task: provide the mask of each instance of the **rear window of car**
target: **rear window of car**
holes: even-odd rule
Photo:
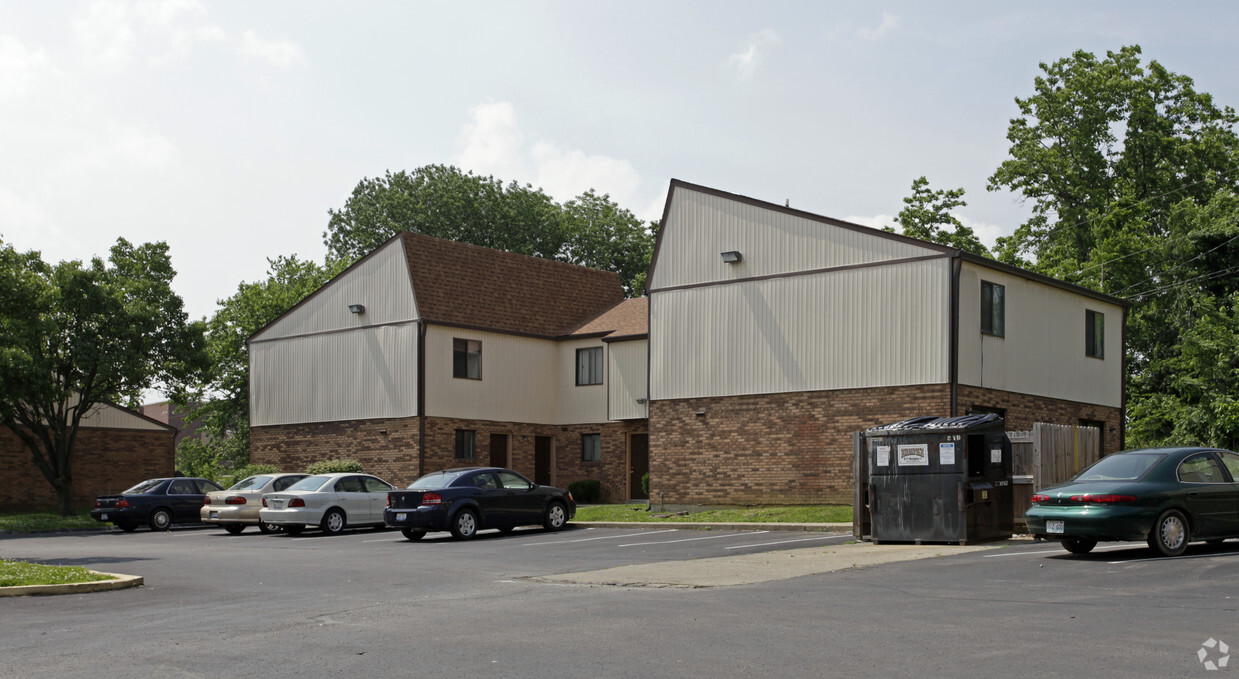
[[[332,479],[332,477],[326,476],[310,476],[288,487],[288,491],[317,491]]]
[[[466,472],[433,472],[418,479],[407,487],[409,489],[431,489],[444,488],[450,486],[456,480],[463,476]]]
[[[1127,454],[1123,455],[1113,455],[1102,459],[1076,476],[1074,481],[1135,481],[1141,479],[1155,466],[1167,456],[1160,454]]]
[[[165,480],[159,479],[144,481],[124,491],[125,494],[140,494],[150,492],[162,484]]]
[[[252,476],[244,479],[231,486],[228,490],[238,491],[245,490],[252,490],[261,488],[267,484],[272,477],[268,476]]]

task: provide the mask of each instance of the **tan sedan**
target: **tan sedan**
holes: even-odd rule
[[[257,525],[262,533],[270,533],[280,531],[280,527],[260,521],[259,511],[262,507],[262,496],[267,493],[282,491],[309,475],[294,473],[277,473],[251,476],[238,482],[226,490],[207,493],[200,511],[201,521],[221,525],[231,534],[239,534],[248,525]]]

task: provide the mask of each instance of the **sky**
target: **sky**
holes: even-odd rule
[[[1016,3],[647,1],[545,2],[282,1],[48,2],[0,0],[0,240],[23,250],[39,250],[47,262],[105,256],[116,239],[168,242],[177,276],[174,285],[192,319],[208,317],[243,282],[265,279],[269,258],[291,255],[322,261],[328,210],[341,208],[359,180],[438,163],[541,188],[561,203],[593,188],[648,221],[660,217],[671,178],[873,226],[890,225],[916,177],[926,176],[933,188],[964,188],[967,205],[955,213],[987,242],[1013,231],[1030,213],[1013,193],[987,190],[988,178],[1007,155],[1006,126],[1019,113],[1013,99],[1030,95],[1040,66],[1082,49],[1098,55],[1133,43],[1172,71],[1189,76],[1220,105],[1239,106],[1239,2]]]

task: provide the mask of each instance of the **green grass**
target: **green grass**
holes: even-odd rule
[[[756,522],[779,523],[825,523],[838,522],[851,523],[853,509],[849,506],[790,506],[744,507],[721,509],[706,509],[660,519],[654,517],[670,512],[659,512],[656,504],[652,510],[647,512],[644,505],[598,505],[577,507],[575,521],[635,522]]]
[[[0,559],[0,587],[35,585],[51,585],[90,582],[116,579],[112,576],[95,573],[81,567],[46,565]]]
[[[23,533],[46,532],[100,527],[104,525],[93,519],[87,514],[80,514],[68,517],[62,517],[54,513],[0,513],[0,531],[11,531]]]

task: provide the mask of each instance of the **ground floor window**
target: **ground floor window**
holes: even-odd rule
[[[601,462],[600,434],[584,434],[582,437],[582,461],[589,462]]]
[[[473,430],[455,430],[455,458],[459,460],[475,460],[475,446],[476,432]]]

